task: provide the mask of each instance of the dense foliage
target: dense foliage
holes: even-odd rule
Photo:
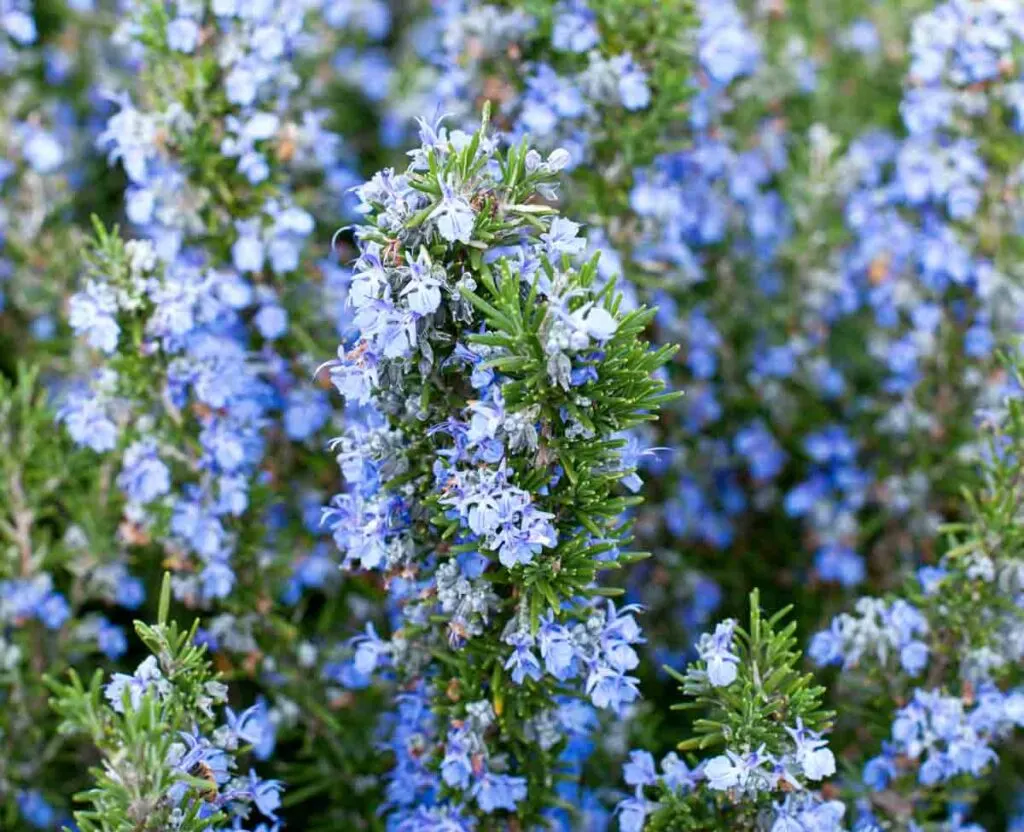
[[[161,830],[676,830],[972,832],[1024,828],[1024,488],[1019,471],[1024,448],[1024,5],[1009,0],[0,0],[0,830]]]

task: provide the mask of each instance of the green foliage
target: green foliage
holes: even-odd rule
[[[85,453],[73,449],[68,438],[53,429],[53,413],[37,367],[19,363],[15,380],[0,376],[0,518],[0,581],[9,582],[3,591],[14,595],[0,600],[0,744],[5,749],[0,758],[0,828],[14,822],[12,786],[61,783],[75,787],[80,783],[77,764],[71,761],[80,749],[63,737],[57,736],[41,678],[43,672],[62,673],[71,663],[91,661],[95,649],[73,631],[55,632],[34,618],[9,627],[10,603],[35,592],[33,581],[41,573],[76,568],[82,574],[89,568],[81,552],[64,538],[73,522],[90,534],[105,526],[104,499],[97,485],[102,474],[89,464]],[[80,613],[83,592],[70,593],[71,614]],[[77,555],[82,562],[72,564]]]
[[[73,458],[66,437],[54,437],[53,413],[38,382],[39,368],[20,365],[14,382],[0,376],[0,444],[4,449],[0,459],[0,578],[32,575],[41,569],[50,556],[53,545],[52,533],[56,527],[52,523],[60,514],[64,487],[84,474],[81,457]]]
[[[185,631],[168,619],[170,600],[170,575],[163,582],[157,625],[135,622],[136,633],[156,658],[162,679],[155,676],[135,702],[128,686],[123,686],[120,704],[104,700],[103,671],[97,670],[86,685],[73,669],[67,683],[46,679],[53,694],[51,705],[62,720],[59,731],[64,735],[87,734],[103,761],[90,770],[96,786],[75,797],[90,807],[75,813],[75,820],[82,832],[152,832],[172,828],[186,832],[200,832],[226,820],[223,812],[207,812],[207,804],[217,786],[197,768],[195,773],[177,771],[170,764],[180,733],[197,734],[213,727],[212,706],[226,700],[226,689],[213,671],[203,647],[194,645],[197,622]],[[172,801],[167,794],[175,785],[182,787],[181,800]]]
[[[800,721],[808,728],[821,732],[831,729],[834,714],[821,708],[825,689],[815,683],[813,675],[799,671],[802,654],[797,647],[796,622],[780,626],[792,607],[787,607],[766,620],[760,607],[758,591],[754,590],[750,596],[750,623],[747,629],[737,626],[734,631],[737,643],[738,669],[736,681],[727,686],[715,687],[708,682],[703,661],[691,666],[685,676],[666,666],[666,671],[681,683],[680,691],[691,701],[673,706],[675,710],[696,709],[706,712],[706,717],[695,720],[693,727],[696,736],[680,742],[678,747],[680,751],[705,750],[721,744],[734,749],[755,749],[764,745],[771,754],[781,754],[792,743],[784,728]]]
[[[631,506],[642,502],[642,498],[616,494],[615,486],[622,474],[616,470],[617,453],[626,442],[615,434],[656,417],[658,407],[682,394],[663,392],[663,384],[652,375],[677,350],[673,345],[650,351],[640,337],[654,310],[643,309],[621,314],[621,298],[610,284],[595,292],[596,259],[575,272],[563,272],[567,295],[574,296],[570,311],[595,302],[621,318],[615,334],[605,345],[603,358],[597,365],[597,379],[571,391],[553,382],[548,369],[550,359],[543,349],[544,330],[551,326],[551,311],[536,302],[539,275],[524,298],[519,279],[507,261],[500,262],[495,274],[484,264],[480,272],[485,298],[467,290],[463,293],[488,322],[488,335],[469,335],[469,341],[496,348],[487,365],[500,370],[507,379],[502,388],[509,410],[536,413],[543,424],[555,425],[564,409],[587,430],[577,435],[546,434],[540,453],[562,464],[568,483],[556,490],[550,503],[561,522],[581,530],[560,548],[558,570],[547,561],[526,565],[522,579],[534,625],[543,609],[559,610],[562,599],[594,594],[593,582],[598,568],[614,568],[618,560],[603,562],[598,558],[612,548],[607,538],[622,539],[617,519]],[[523,460],[515,460],[519,483],[530,490],[543,484],[542,469],[528,467]],[[557,280],[554,268],[546,261],[542,267],[549,281]],[[621,563],[637,558],[641,553],[631,553]]]

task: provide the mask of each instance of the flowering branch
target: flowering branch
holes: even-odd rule
[[[621,432],[653,417],[668,396],[653,375],[674,349],[650,350],[640,337],[653,311],[623,312],[613,283],[598,283],[595,261],[574,265],[585,244],[578,227],[546,203],[567,154],[556,149],[546,160],[523,145],[501,152],[485,125],[473,135],[424,124],[407,173],[382,172],[359,191],[368,222],[357,230],[361,250],[350,295],[360,333],[329,366],[332,379],[347,401],[373,411],[336,442],[348,490],[336,497],[324,515],[349,565],[384,571],[391,595],[394,635],[385,642],[372,629],[353,642],[356,676],[386,664],[402,690],[391,731],[395,768],[391,778],[390,807],[401,819],[425,814],[467,824],[470,817],[512,812],[532,824],[556,801],[554,771],[571,764],[560,729],[587,734],[586,696],[596,708],[617,711],[637,697],[634,645],[642,640],[631,607],[616,610],[595,578],[643,555],[627,551],[630,523],[621,515],[640,498],[621,493],[619,483],[634,473]],[[410,731],[437,750],[409,757]]]
[[[280,783],[260,779],[253,770],[246,776],[236,776],[237,761],[244,751],[261,742],[265,729],[258,706],[236,715],[229,707],[224,707],[226,722],[215,730],[215,707],[226,703],[227,689],[213,672],[203,647],[194,645],[197,622],[187,631],[168,621],[171,589],[168,575],[161,591],[158,622],[154,627],[136,621],[136,632],[152,653],[131,675],[115,674],[104,686],[102,671],[97,670],[87,686],[73,670],[67,683],[48,682],[54,694],[52,706],[62,719],[61,731],[66,734],[86,733],[102,755],[103,765],[92,770],[97,785],[78,797],[91,808],[74,813],[77,826],[84,832],[112,832],[116,830],[203,832],[212,829],[236,829],[255,811],[272,822],[280,802]]]

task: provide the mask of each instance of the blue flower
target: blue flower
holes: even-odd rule
[[[0,16],[0,25],[7,34],[17,43],[24,46],[34,43],[37,37],[37,31],[34,19],[30,13],[20,9],[7,6]]]
[[[618,804],[615,810],[621,832],[643,832],[647,815],[651,807],[651,803],[644,798],[639,792],[634,796],[623,800]]]
[[[50,174],[57,170],[65,162],[65,152],[57,137],[48,131],[36,128],[30,130],[24,141],[22,151],[26,160],[35,172],[42,174]]]
[[[865,576],[865,568],[864,559],[851,548],[837,544],[829,544],[819,549],[815,556],[815,566],[821,579],[825,581],[835,581],[845,587],[855,586],[863,581]]]
[[[472,764],[468,753],[460,742],[449,735],[445,750],[445,755],[441,763],[441,777],[448,786],[461,789],[467,789],[470,785],[472,773]]]
[[[474,784],[471,793],[482,810],[489,814],[500,809],[515,813],[518,803],[526,799],[527,791],[525,778],[487,772]]]
[[[634,111],[645,109],[651,102],[651,92],[647,82],[647,74],[633,60],[628,54],[617,56],[611,62],[613,69],[618,75],[618,89],[621,103],[627,110]]]
[[[596,17],[583,0],[571,0],[571,2],[561,3],[555,8],[555,18],[551,36],[552,47],[557,50],[582,54],[587,52],[598,44],[600,36],[596,24]]]
[[[289,391],[286,397],[284,419],[285,431],[289,438],[296,441],[303,441],[312,437],[326,424],[330,416],[330,406],[327,397],[323,391],[311,388],[297,388]]]
[[[874,791],[883,791],[896,775],[897,771],[894,761],[886,754],[882,754],[871,759],[865,764],[862,776],[865,785]]]
[[[260,780],[254,770],[249,771],[249,788],[251,792],[253,802],[258,810],[267,818],[276,819],[276,811],[281,805],[281,796],[282,786],[280,782],[275,780]]]
[[[538,631],[537,638],[540,654],[547,672],[562,681],[576,675],[578,669],[576,648],[572,641],[570,632],[567,628],[555,621],[553,614],[549,612]]]
[[[779,445],[770,431],[762,421],[758,420],[749,424],[738,432],[734,439],[734,446],[737,452],[744,456],[749,462],[751,476],[759,480],[770,480],[777,476],[785,463],[786,455]]]
[[[623,671],[616,670],[606,665],[597,665],[588,675],[585,686],[585,691],[597,708],[610,710],[614,713],[620,714],[625,706],[634,703],[639,697],[638,680],[634,677],[626,675]]]
[[[533,636],[526,632],[513,632],[504,639],[506,644],[513,646],[514,650],[504,664],[505,669],[511,671],[512,680],[517,684],[522,684],[527,677],[534,680],[539,680],[542,675],[541,666],[532,649],[535,643]]]
[[[75,333],[84,337],[89,345],[108,354],[113,353],[117,349],[120,333],[120,327],[116,319],[118,305],[114,292],[104,284],[89,282],[84,291],[74,294],[70,301],[69,322]]]
[[[275,340],[284,336],[288,330],[288,316],[284,308],[276,304],[268,304],[261,307],[254,319],[254,324],[261,335],[267,340]]]
[[[929,657],[929,647],[923,642],[914,640],[905,645],[900,652],[900,663],[904,670],[912,676],[918,676],[924,670],[927,665]]]
[[[718,624],[713,634],[704,633],[696,645],[701,658],[705,662],[708,681],[713,687],[726,687],[736,680],[739,658],[733,651],[733,634],[736,622],[730,618]]]
[[[109,659],[118,659],[127,652],[128,645],[123,628],[115,625],[103,618],[99,624],[96,637],[98,647]]]
[[[640,750],[630,751],[629,761],[623,767],[623,776],[627,785],[638,787],[655,785],[657,777],[654,760],[650,753]]]
[[[439,234],[449,242],[459,242],[466,244],[470,243],[475,222],[475,212],[465,198],[457,192],[454,178],[450,176],[445,180],[439,183],[442,191],[441,201],[427,218],[435,221]]]
[[[723,86],[728,85],[738,77],[749,74],[755,69],[760,59],[760,48],[752,34],[748,31],[740,13],[730,0],[705,0],[701,4],[701,23],[698,33],[698,55],[702,66],[715,82]]]
[[[242,272],[257,272],[262,269],[265,261],[266,254],[264,245],[259,236],[259,220],[236,221],[239,236],[232,246],[232,260],[235,268]]]
[[[361,674],[367,676],[373,673],[386,658],[391,650],[390,645],[378,636],[371,622],[367,622],[365,634],[354,637],[347,643],[355,648],[354,664],[357,671]]]
[[[194,20],[186,17],[180,17],[170,22],[166,30],[168,46],[172,49],[185,53],[192,53],[195,49],[198,42],[199,26]]]
[[[22,819],[33,827],[44,830],[49,830],[54,828],[58,821],[57,812],[46,800],[41,792],[37,789],[18,791],[16,795],[16,804]]]
[[[151,439],[143,439],[134,443],[125,450],[122,470],[118,477],[117,483],[130,501],[143,505],[148,504],[169,492],[171,487],[170,470],[158,455],[155,441]]]

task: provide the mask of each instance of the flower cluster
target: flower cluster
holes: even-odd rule
[[[39,254],[13,261],[11,312],[16,325],[39,304],[52,314],[63,311],[79,343],[62,348],[59,380],[50,379],[60,421],[83,455],[55,442],[58,459],[38,455],[51,473],[21,483],[32,512],[10,503],[23,562],[0,572],[0,617],[5,637],[14,629],[0,697],[24,702],[0,734],[24,737],[26,757],[53,732],[40,675],[92,662],[97,651],[113,662],[129,650],[123,628],[126,612],[145,602],[144,586],[162,566],[173,571],[175,596],[208,611],[196,638],[217,654],[218,668],[234,669],[256,683],[275,722],[291,728],[310,719],[329,683],[311,692],[302,674],[343,647],[345,627],[361,613],[338,604],[339,631],[323,641],[312,634],[325,623],[302,620],[309,593],[337,594],[336,563],[319,529],[319,445],[330,417],[328,394],[311,378],[316,358],[344,325],[336,312],[348,275],[319,258],[326,248],[312,243],[318,215],[347,216],[352,204],[344,190],[358,179],[353,152],[329,126],[334,117],[323,105],[337,89],[317,76],[340,50],[368,38],[365,19],[343,15],[334,3],[128,3],[115,36],[88,43],[106,57],[91,95],[87,131],[68,120],[69,139],[32,140],[28,163],[85,146],[103,183],[128,182],[118,208],[89,203],[103,218],[126,215],[129,229],[122,235],[94,221],[94,242],[82,244],[89,223],[71,222],[70,208],[47,195],[46,212],[59,210],[75,247],[66,258],[52,245],[52,262],[65,282],[79,264],[84,267],[77,293],[57,301],[27,291]],[[40,755],[34,764],[16,762],[0,776],[0,800],[26,793],[26,816],[42,816],[47,805],[56,824],[87,772],[79,768],[61,787],[25,792],[49,757]],[[51,222],[46,215],[4,192],[3,221]],[[105,9],[82,9],[83,19],[98,30],[114,23]],[[6,184],[33,184],[16,150],[9,155],[18,168]],[[88,192],[90,180],[66,163],[60,170]],[[51,57],[57,34],[47,23],[40,36]],[[358,721],[353,746],[368,747],[369,731]],[[58,51],[74,50],[76,40],[65,34]],[[12,224],[2,242],[22,243]],[[45,119],[29,117],[41,137]],[[75,504],[62,492],[71,480]],[[60,295],[63,282],[46,288]]]
[[[837,39],[827,26],[816,33],[831,43],[830,61],[871,78],[905,72],[900,99],[878,125],[805,120],[804,107],[823,113],[838,84],[807,46],[814,33],[799,30],[781,9],[747,15],[732,3],[697,3],[695,94],[689,112],[691,141],[634,171],[628,206],[636,234],[617,249],[641,299],[659,307],[656,338],[684,345],[672,379],[688,393],[648,442],[672,448],[672,454],[645,463],[662,497],[639,517],[638,527],[662,561],[637,570],[636,598],[653,606],[670,605],[680,619],[695,616],[690,585],[712,577],[728,584],[730,570],[766,526],[792,536],[776,552],[814,551],[796,570],[813,581],[852,587],[870,581],[885,586],[894,571],[916,559],[917,545],[932,546],[941,517],[948,516],[950,492],[942,483],[962,477],[976,438],[967,426],[998,369],[997,350],[1014,343],[1019,327],[1015,265],[1002,241],[1015,235],[1018,173],[1010,161],[1016,128],[1004,115],[1005,87],[1014,87],[1020,14],[1004,4],[946,3],[916,19],[908,16],[909,66],[893,66],[900,31],[881,15],[866,15]],[[675,566],[680,543],[708,551],[698,576]],[[940,99],[949,101],[949,118],[935,112]],[[606,222],[616,229],[624,212],[617,210]],[[676,645],[684,651],[694,634],[692,628]],[[982,139],[986,128],[1006,149]],[[776,573],[791,581],[790,562]]]
[[[896,771],[895,756],[902,755],[918,766],[918,779],[925,786],[952,779],[960,774],[981,775],[989,765],[998,759],[990,744],[1011,731],[1014,726],[1024,726],[1024,693],[1018,692],[1005,696],[997,690],[984,690],[977,694],[979,700],[972,710],[966,712],[962,699],[933,691],[919,690],[910,704],[897,712],[893,725],[892,744],[885,756],[871,760],[872,769],[878,778],[873,785],[880,788],[889,770]]]
[[[809,648],[810,657],[819,665],[840,664],[847,668],[856,666],[865,655],[885,666],[890,655],[896,657],[901,670],[913,676],[919,675],[927,664],[929,653],[927,643],[921,639],[928,634],[928,621],[920,611],[903,599],[897,599],[890,604],[875,598],[860,598],[855,606],[855,614],[843,613],[834,619],[829,630],[816,634]]]
[[[12,0],[0,8],[0,87],[4,98],[0,110],[0,315],[4,345],[22,340],[35,342],[35,348],[62,364],[63,332],[60,310],[72,285],[73,269],[68,269],[86,236],[80,224],[67,219],[81,207],[83,191],[90,193],[90,208],[99,211],[108,209],[94,166],[96,123],[104,111],[104,102],[97,96],[81,94],[95,83],[95,76],[108,72],[112,78],[121,70],[115,57],[104,48],[109,32],[108,18],[76,3],[65,14],[46,19],[46,9],[28,0]],[[41,28],[36,17],[45,18]]]
[[[0,747],[0,825],[18,832],[60,829],[506,829],[979,832],[1021,826],[1024,610],[1019,470],[1024,423],[1020,359],[1024,150],[1024,11],[1016,0],[852,0],[844,3],[714,0],[0,0]],[[170,597],[200,620],[186,631],[170,623]],[[159,622],[140,629],[150,659],[128,638],[134,618]]]
[[[1022,431],[1020,392],[1010,388],[1000,407],[988,412],[985,430],[991,451],[984,468],[985,486],[971,501],[967,522],[947,529],[954,536],[940,564],[921,566],[899,591],[888,598],[860,598],[853,614],[842,613],[812,639],[809,654],[818,665],[840,664],[844,671],[837,685],[845,700],[885,702],[889,709],[872,734],[873,745],[862,758],[859,789],[873,795],[896,791],[910,795],[907,812],[924,823],[951,811],[942,789],[954,782],[965,796],[999,763],[999,752],[1024,717],[1024,700],[1018,670],[1022,659],[1020,542],[1016,528],[1005,521],[1016,512],[1022,497],[1016,475]],[[877,823],[892,810],[875,800],[871,814]]]
[[[331,379],[350,405],[365,408],[335,445],[346,485],[323,515],[349,566],[382,571],[387,576],[393,635],[385,642],[371,628],[352,642],[351,670],[357,680],[379,668],[400,683],[397,708],[383,728],[395,758],[388,788],[389,806],[400,829],[431,828],[442,818],[460,828],[474,816],[513,812],[531,823],[549,803],[554,770],[581,766],[586,753],[560,742],[563,731],[586,736],[594,724],[593,708],[619,713],[638,697],[635,646],[643,641],[633,608],[604,602],[595,575],[622,563],[630,529],[620,513],[635,500],[616,492],[617,483],[636,472],[617,434],[651,417],[663,398],[652,374],[671,351],[650,352],[637,337],[651,314],[623,311],[612,281],[598,288],[595,262],[578,263],[586,245],[578,227],[543,202],[569,155],[556,149],[547,158],[521,144],[501,153],[485,125],[473,135],[421,121],[421,143],[405,173],[385,170],[357,191],[367,219],[355,232],[361,248],[349,294],[356,333],[329,365]],[[540,757],[526,766],[515,749],[534,743]],[[435,750],[409,756],[410,734]]]
[[[237,582],[242,517],[265,508],[267,496],[255,493],[270,444],[277,434],[300,445],[316,436],[330,417],[325,393],[310,382],[312,332],[323,338],[335,325],[328,315],[311,314],[311,303],[323,307],[301,284],[318,269],[306,250],[317,221],[310,209],[340,208],[342,197],[307,199],[310,184],[339,187],[352,179],[340,138],[325,127],[326,113],[312,108],[316,91],[297,70],[296,54],[312,62],[327,59],[340,41],[329,5],[300,2],[268,5],[182,3],[157,10],[142,3],[122,26],[118,36],[141,70],[142,82],[118,95],[116,109],[98,140],[111,162],[120,162],[128,179],[124,210],[139,238],[122,244],[117,236],[101,232],[82,289],[69,300],[69,322],[79,338],[110,361],[89,383],[89,394],[68,393],[61,417],[78,443],[121,456],[117,483],[125,498],[125,517],[137,538],[156,538],[175,553],[177,595],[206,603],[230,596]],[[190,112],[187,105],[196,94],[211,101],[200,114]]]
[[[436,59],[443,81],[436,92],[444,107],[469,100],[493,63],[524,55],[521,65],[521,90],[512,86],[513,72],[502,73],[505,86],[496,95],[501,117],[511,125],[510,135],[516,140],[526,137],[545,148],[564,147],[569,151],[573,166],[586,162],[595,133],[606,129],[604,122],[610,112],[643,110],[650,105],[652,97],[648,73],[629,51],[610,52],[602,41],[598,18],[583,0],[556,4],[539,20],[518,9],[506,9],[482,3],[473,3],[446,25]],[[543,53],[535,61],[529,58],[539,29],[548,31]]]

